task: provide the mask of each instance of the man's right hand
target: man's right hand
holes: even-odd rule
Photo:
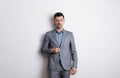
[[[55,53],[59,53],[60,52],[60,48],[53,48],[52,47],[51,52]]]

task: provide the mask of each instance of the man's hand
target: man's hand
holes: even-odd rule
[[[60,48],[53,48],[52,47],[51,52],[55,53],[59,53],[60,52]]]
[[[77,70],[77,68],[73,67],[72,66],[71,73],[72,75],[76,74]]]

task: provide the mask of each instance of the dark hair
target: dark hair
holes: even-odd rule
[[[58,12],[54,14],[54,21],[56,17],[63,16],[63,20],[64,18],[64,17],[63,13],[59,12]]]

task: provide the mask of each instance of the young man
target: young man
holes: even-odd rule
[[[77,64],[78,62],[76,49],[74,40],[74,36],[73,36],[72,32],[68,31],[63,28],[65,20],[65,18],[63,14],[64,13],[58,12],[56,13],[55,13],[54,17],[54,21],[55,29],[52,30],[48,32],[46,32],[42,46],[41,51],[46,53],[49,54],[48,64],[49,72],[49,78],[70,78],[70,72],[73,76],[77,71]]]

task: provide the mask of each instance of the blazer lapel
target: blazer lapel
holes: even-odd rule
[[[67,37],[65,30],[63,28],[64,33],[63,31],[62,41],[60,47],[63,45],[65,38],[66,35]]]
[[[54,28],[52,35],[53,35],[53,38],[52,38],[55,43],[58,48],[59,46],[59,45],[56,38],[56,32]]]
[[[64,33],[63,31],[62,41],[60,45],[60,46],[59,45],[56,38],[56,30],[54,29],[52,34],[53,36],[53,38],[52,38],[58,48],[59,46],[60,48],[63,44],[65,39],[65,36],[67,36],[65,30],[63,28]]]

